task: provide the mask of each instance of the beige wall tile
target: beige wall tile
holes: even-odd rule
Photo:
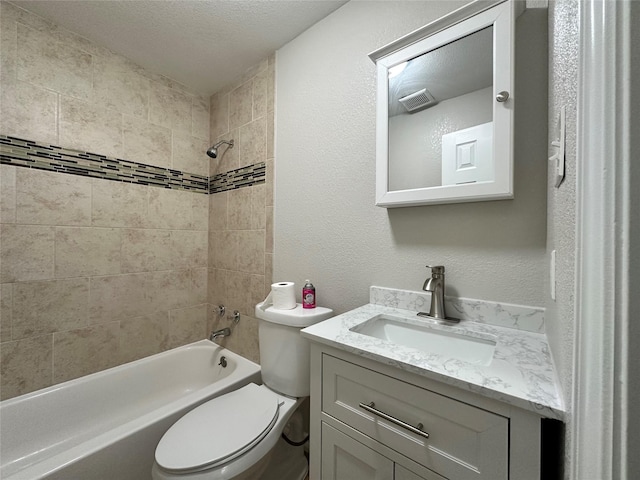
[[[191,135],[202,140],[209,142],[210,134],[210,115],[209,108],[210,110],[209,98],[194,96],[192,100],[192,116]]]
[[[0,128],[3,134],[50,144],[58,144],[58,94],[37,86],[18,81],[19,82],[3,82],[0,97],[2,108],[2,115],[0,115]]]
[[[257,63],[250,67],[242,74],[237,83],[239,85],[251,80],[256,76],[262,71],[268,67],[268,59],[264,58]]]
[[[208,231],[209,205],[209,196],[201,193],[193,193],[191,196],[192,203],[191,208],[192,217],[190,225],[190,229],[201,231]]]
[[[274,159],[267,159],[266,164],[266,175],[265,184],[266,188],[265,197],[265,205],[270,206],[274,206]]]
[[[77,227],[57,227],[55,242],[55,274],[57,278],[61,278],[94,275],[107,275],[120,273],[121,257],[120,251],[121,243],[121,229],[100,228],[94,227],[87,228]]]
[[[266,202],[266,187],[264,183],[245,188],[251,192],[251,201],[250,224],[250,229],[265,229],[266,223],[265,200]]]
[[[52,385],[52,334],[3,343],[0,352],[0,399],[6,399],[43,388]]]
[[[240,231],[224,231],[215,236],[214,244],[213,248],[215,253],[215,257],[213,265],[217,268],[234,271],[238,269],[238,257],[240,250],[239,239],[240,241]],[[210,240],[213,236],[210,233]]]
[[[5,284],[0,284],[0,342],[6,342],[12,340],[12,325],[13,303],[13,288],[14,284],[7,283]]]
[[[263,295],[264,275],[256,275],[234,271],[225,271],[226,289],[226,305],[229,311],[236,309],[240,311],[243,315],[253,315],[256,304],[264,300],[265,296]]]
[[[149,212],[148,219],[150,228],[173,229],[190,229],[193,223],[192,200],[192,196],[196,194],[190,192],[156,188],[149,188]]]
[[[92,89],[92,56],[70,45],[60,43],[45,32],[39,31],[18,23],[17,30],[17,73],[18,79],[76,98],[87,100],[91,97]]]
[[[272,110],[267,113],[266,117],[267,121],[267,149],[266,153],[267,159],[272,159],[275,155],[274,151],[275,143],[275,118],[274,111]]]
[[[207,325],[207,304],[204,304],[182,309],[171,310],[169,313],[170,321],[170,347],[173,348],[207,338],[208,338]]]
[[[90,323],[102,323],[147,315],[152,312],[163,310],[154,306],[155,292],[152,272],[109,276],[90,277]]]
[[[68,225],[87,226],[91,225],[91,179],[85,177],[37,170],[25,168],[18,168],[16,175],[17,223],[29,224]]]
[[[205,154],[210,145],[208,140],[203,140],[184,133],[174,132],[173,136],[172,163],[173,169],[201,175],[208,175],[210,158]]]
[[[240,143],[239,148],[240,160],[240,166],[252,165],[266,160],[266,118],[260,118],[240,128]]]
[[[253,80],[253,115],[252,117],[254,120],[265,116],[267,112],[267,90],[268,78],[269,72],[266,68],[256,74]]]
[[[271,289],[271,284],[275,283],[273,277],[273,257],[274,257],[272,253],[266,253],[265,256],[265,268],[264,289],[263,294],[266,298]]]
[[[223,231],[218,232],[210,231],[208,235],[208,264],[209,268],[222,268],[221,264],[223,251],[222,247],[224,239],[228,234]]]
[[[121,268],[123,273],[129,273],[168,270],[174,267],[171,232],[167,230],[135,229],[122,229]]]
[[[153,281],[152,290],[156,296],[154,306],[158,311],[170,310],[184,308],[195,305],[206,303],[207,297],[207,291],[208,269],[204,267],[195,269],[160,272],[153,274]]]
[[[257,363],[260,363],[259,338],[259,321],[256,319],[248,315],[244,315],[236,327],[236,329],[233,334],[234,347],[239,354],[248,359]]]
[[[17,167],[6,165],[0,165],[0,223],[15,223],[16,217],[16,173]]]
[[[208,243],[208,233],[204,231],[171,230],[171,250],[170,248],[172,267],[174,269],[189,269],[207,267]]]
[[[90,104],[70,97],[62,96],[60,100],[59,129],[59,141],[62,146],[113,157],[121,158],[123,153],[122,142],[122,114],[110,109]]]
[[[240,188],[242,189],[232,190],[227,192],[228,196],[228,229],[233,230],[247,229],[251,228],[251,212],[252,208],[251,193],[252,188]]]
[[[13,319],[13,339],[35,336],[52,333],[58,331],[79,328],[86,325],[88,317],[89,283],[88,278],[76,278],[72,279],[37,282],[23,282],[14,284]]]
[[[105,324],[92,326],[75,330],[54,333],[54,352],[53,379],[55,383],[61,382],[76,378],[112,367],[119,363],[119,346],[120,326],[117,321]]]
[[[223,139],[229,141],[233,139],[235,143],[234,148],[228,148],[225,146],[221,147],[218,154],[218,157],[210,162],[211,166],[213,167],[210,171],[210,175],[213,176],[220,173],[224,173],[239,168],[240,149],[239,138],[239,129],[234,129],[234,130],[212,141],[212,143],[216,143]]]
[[[172,135],[170,129],[160,126],[152,124],[143,119],[125,115],[123,122],[123,157],[127,160],[155,166],[167,168],[171,166],[172,144]]]
[[[265,236],[265,230],[244,230],[238,232],[238,246],[239,250],[238,259],[238,270],[242,272],[255,274],[264,275]]]
[[[170,347],[170,331],[169,312],[159,312],[147,316],[137,317],[121,321],[120,324],[120,362],[123,363],[129,362],[164,351]]]
[[[148,109],[150,82],[133,67],[129,61],[118,55],[103,55],[94,57],[93,102],[105,107],[111,108],[119,112],[135,116],[146,120],[148,116]]]
[[[230,130],[229,125],[229,95],[217,93],[210,97],[210,133],[209,138],[211,141],[224,135]]]
[[[54,228],[47,226],[17,225],[0,225],[0,273],[0,282],[5,283],[21,281],[52,279],[54,275]]]
[[[3,86],[10,82],[14,84],[17,77],[16,71],[17,51],[17,31],[16,14],[17,8],[6,2],[0,2],[0,82],[2,82]]]
[[[148,192],[150,187],[97,179],[92,179],[92,222],[94,226],[113,227],[127,227],[138,228],[147,226],[148,206]]]
[[[222,192],[210,195],[209,196],[209,230],[214,232],[223,230],[227,228],[227,206],[228,192]]]
[[[192,111],[192,96],[172,88],[167,88],[153,81],[151,85],[149,99],[149,119],[151,123],[165,127],[190,133],[191,131]]]
[[[229,93],[229,129],[232,130],[251,122],[253,109],[252,104],[253,93],[252,88],[252,81],[248,81]]]
[[[266,217],[265,240],[265,251],[272,254],[274,251],[274,233],[273,218],[274,216],[273,211],[273,207],[266,207]]]
[[[225,305],[226,299],[226,292],[225,288],[226,284],[226,271],[212,268],[210,268],[208,274],[208,303],[215,306],[221,305]]]
[[[267,71],[267,111],[271,112],[274,111],[275,101],[275,56],[269,58],[269,63]]]
[[[193,230],[206,231],[208,227],[208,210],[209,206],[208,195],[185,191],[174,190],[155,188],[149,188],[149,205],[148,226],[151,228],[156,228],[176,230]]]

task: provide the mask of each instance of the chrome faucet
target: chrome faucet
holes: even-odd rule
[[[219,337],[226,337],[231,335],[231,329],[227,327],[219,330],[212,331],[212,332],[209,339],[212,341]]]
[[[431,277],[426,279],[423,286],[423,290],[431,293],[431,303],[429,313],[421,312],[418,313],[419,316],[428,317],[435,319],[440,322],[445,323],[458,323],[459,319],[447,317],[445,309],[444,297],[445,287],[445,266],[430,266],[426,266],[432,270]]]

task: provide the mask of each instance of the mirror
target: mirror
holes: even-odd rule
[[[512,132],[514,99],[513,94],[513,43],[517,5],[522,2],[495,2],[487,8],[487,2],[474,2],[370,54],[377,65],[378,84],[377,97],[377,127],[376,206],[393,207],[513,198],[513,175]]]

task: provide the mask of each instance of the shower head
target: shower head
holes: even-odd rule
[[[227,141],[223,140],[215,144],[207,150],[206,154],[210,157],[215,159],[216,158],[218,153],[217,151],[218,147],[222,145],[223,144],[227,144],[231,149],[234,145],[234,141],[233,139],[229,141]]]

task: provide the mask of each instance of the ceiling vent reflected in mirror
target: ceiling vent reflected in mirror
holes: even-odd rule
[[[413,112],[420,109],[430,107],[435,105],[438,103],[428,90],[424,88],[412,94],[403,97],[398,100],[406,109],[409,112]]]

